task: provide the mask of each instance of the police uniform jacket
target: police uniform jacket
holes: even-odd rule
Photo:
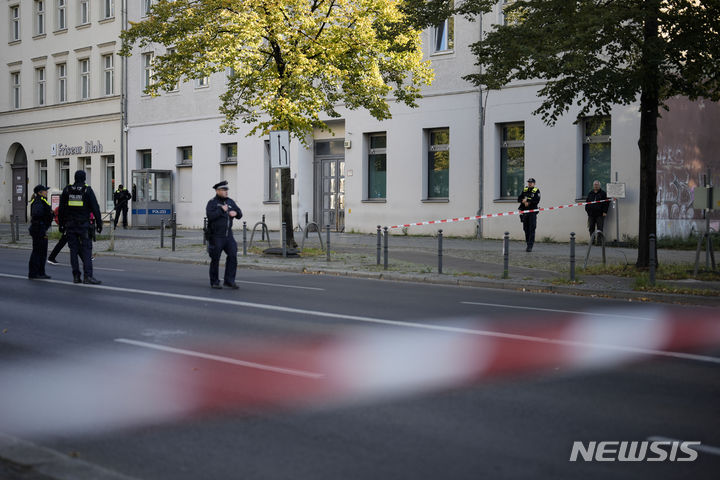
[[[45,235],[52,222],[53,214],[51,206],[45,197],[40,195],[36,195],[31,202],[31,224],[29,230],[32,235]]]
[[[116,208],[122,208],[126,207],[129,200],[130,200],[131,196],[130,192],[126,189],[121,189],[123,190],[118,189],[113,196],[114,203]]]
[[[206,215],[208,222],[208,226],[209,234],[214,237],[226,237],[231,235],[232,224],[234,219],[240,219],[242,216],[242,212],[235,202],[229,198],[224,199],[218,196],[214,196],[207,204],[206,209]],[[229,215],[230,210],[234,210],[238,215],[234,218]],[[229,211],[225,212],[221,206],[227,205]]]
[[[93,213],[95,219],[101,219],[101,214],[100,209],[95,195],[91,187],[83,183],[77,182],[73,184],[66,186],[61,195],[58,218],[60,226],[66,228],[90,228],[90,213]]]
[[[588,215],[592,217],[599,217],[608,212],[610,202],[605,202],[585,205],[585,209]],[[594,201],[605,200],[608,198],[606,192],[599,188],[598,192],[591,190],[587,197],[586,201],[589,202]]]
[[[537,209],[539,205],[540,199],[540,192],[537,187],[533,187],[525,186],[522,193],[518,196],[518,202],[520,202],[519,210],[523,211]],[[525,198],[529,201],[528,206],[526,206],[522,203]]]

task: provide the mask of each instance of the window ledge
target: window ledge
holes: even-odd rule
[[[237,161],[222,161],[218,163],[221,165],[237,165]]]
[[[427,199],[422,199],[421,202],[424,203],[449,203],[449,199],[447,198],[429,198]]]
[[[113,17],[109,17],[101,19],[98,23],[102,24],[109,23],[113,22],[115,19],[114,15]]]
[[[191,168],[192,166],[192,164],[190,163],[188,164],[176,164],[176,167],[179,168]]]
[[[54,34],[62,34],[67,33],[68,29],[67,28],[64,28],[60,29],[53,31]]]
[[[20,44],[22,40],[20,39],[16,40],[13,40],[8,42],[8,46],[9,44],[10,46]]]
[[[382,204],[387,203],[387,199],[381,198],[374,198],[372,199],[367,199],[361,200],[361,203],[375,203]]]
[[[43,34],[38,34],[33,36],[33,40],[37,40],[46,38],[47,34],[45,33],[41,33]]]
[[[89,23],[85,23],[77,25],[75,28],[79,30],[91,27],[91,23],[87,22]]]
[[[430,54],[430,57],[439,57],[451,55],[455,53],[454,49],[449,49],[447,50],[437,51]]]
[[[511,197],[501,197],[503,198],[498,198],[493,200],[494,203],[518,203],[517,198]]]
[[[267,200],[262,202],[264,203],[262,204],[267,205],[276,205],[280,204],[280,201],[273,201]]]

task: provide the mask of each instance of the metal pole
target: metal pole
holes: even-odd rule
[[[10,215],[10,226],[11,240],[13,243],[17,240],[15,239],[14,220],[15,216],[14,215]]]
[[[655,285],[656,269],[656,251],[655,253],[656,239],[655,234],[650,234],[649,245],[650,250],[649,255],[649,267],[650,285],[653,286]]]
[[[247,256],[247,222],[243,220],[243,256]]]
[[[444,273],[442,271],[443,241],[443,230],[439,228],[438,233],[438,273],[440,274]]]
[[[509,278],[509,232],[505,232],[503,240],[503,278],[505,279]]]
[[[307,212],[305,212],[305,218],[304,235],[307,240],[308,237],[308,229],[309,217],[309,213]]]
[[[111,214],[110,221],[110,229],[111,233],[110,236],[110,240],[109,251],[114,251],[115,230],[115,224],[113,220]]]
[[[285,259],[287,257],[287,253],[286,234],[286,222],[282,222],[282,233],[281,237],[282,241],[282,255]]]
[[[573,282],[575,281],[575,267],[576,263],[575,256],[575,232],[571,232],[570,237],[570,281]]]
[[[617,199],[614,199],[613,202],[615,207],[616,213],[615,215],[616,219],[616,246],[620,247],[619,246],[619,203]],[[618,183],[618,172],[615,172],[615,182]]]
[[[19,216],[16,216],[15,219],[15,235],[16,241],[18,241],[19,243],[20,237],[19,220]]]
[[[330,225],[326,223],[326,261],[329,262],[331,261],[330,245],[331,245],[330,229]]]
[[[161,219],[161,234],[160,238],[161,248],[164,248],[164,236],[165,224],[165,220],[163,219]]]
[[[379,266],[381,262],[382,237],[382,233],[380,224],[377,227],[377,263],[375,263]]]
[[[388,227],[383,227],[384,237],[384,269],[387,270],[388,268]]]
[[[206,230],[208,226],[208,221],[207,217],[204,217],[203,232],[203,245],[206,245],[207,241],[204,233]]]
[[[176,231],[176,214],[174,211],[172,214],[172,249],[173,253],[175,251]]]
[[[264,229],[262,229],[261,236],[261,241],[265,241],[265,233]],[[262,223],[265,224],[265,216],[263,213],[262,218]],[[269,236],[269,233],[268,234]]]

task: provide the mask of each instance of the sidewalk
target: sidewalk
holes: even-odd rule
[[[503,278],[502,240],[443,238],[443,274],[438,274],[438,240],[432,237],[392,235],[388,238],[388,270],[384,269],[381,249],[381,264],[377,266],[377,239],[375,235],[365,234],[331,233],[331,261],[327,262],[325,252],[321,251],[317,233],[311,232],[305,242],[305,254],[295,258],[263,255],[261,251],[268,247],[257,231],[247,256],[243,256],[243,230],[236,230],[239,267],[310,273],[320,273],[405,281],[560,293],[676,303],[720,305],[720,274],[717,281],[701,281],[693,279],[658,281],[658,284],[689,293],[660,293],[633,290],[635,279],[620,276],[582,274],[588,245],[576,245],[576,284],[569,283],[570,260],[568,243],[537,243],[531,253],[525,252],[524,242],[510,241],[508,279]],[[110,250],[110,239],[95,242],[94,251],[98,257],[109,256],[207,264],[209,259],[204,247],[200,230],[182,229],[177,232],[175,252],[171,248],[170,230],[166,230],[165,247],[160,249],[160,230],[120,230],[115,231],[114,249]],[[659,264],[686,264],[690,270],[695,260],[695,251],[671,250],[658,250]],[[638,251],[631,248],[606,248],[607,265],[634,265]],[[31,240],[24,225],[20,227],[20,241],[12,245],[9,224],[0,224],[0,247],[31,249]],[[592,247],[587,266],[601,265],[601,251],[599,247]],[[279,232],[270,231],[271,246],[280,247]],[[299,244],[303,241],[302,233],[296,231],[295,240]],[[702,251],[700,269],[704,268],[705,255]],[[252,234],[247,231],[248,246]],[[107,225],[103,235],[110,234]],[[50,248],[56,243],[51,239]],[[322,233],[323,243],[327,236]]]

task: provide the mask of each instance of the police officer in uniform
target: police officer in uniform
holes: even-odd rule
[[[232,224],[234,219],[239,219],[243,216],[240,209],[232,199],[228,198],[228,181],[221,181],[213,186],[217,194],[206,205],[206,215],[208,223],[208,250],[211,260],[209,272],[211,288],[221,289],[219,277],[219,261],[223,251],[227,254],[225,269],[224,280],[224,286],[234,289],[239,288],[235,282],[237,266],[237,245],[232,232]]]
[[[51,277],[45,274],[45,263],[47,255],[48,243],[47,231],[51,224],[53,217],[52,209],[47,199],[48,186],[38,185],[34,189],[34,194],[30,203],[31,207],[31,224],[29,228],[29,232],[32,238],[32,243],[33,247],[29,263],[29,268],[28,279],[50,279]]]
[[[520,202],[519,210],[521,211],[537,209],[540,201],[540,191],[535,185],[535,179],[530,177],[527,181],[528,184],[518,198],[518,202]],[[534,244],[538,211],[532,213],[524,213],[520,215],[521,221],[523,225],[527,247],[525,252],[531,252]]]
[[[93,277],[92,256],[92,243],[90,237],[90,214],[92,213],[95,219],[97,232],[101,234],[102,228],[101,214],[97,200],[92,188],[85,183],[86,177],[85,171],[77,170],[74,176],[75,183],[66,186],[60,197],[59,216],[60,231],[67,233],[74,283],[97,284],[102,283]],[[81,280],[78,257],[82,258],[84,278]]]
[[[122,217],[123,228],[127,230],[128,201],[133,197],[128,190],[124,188],[122,184],[119,184],[117,191],[113,195],[114,204],[116,212],[114,222],[114,226],[116,229],[121,213]]]

